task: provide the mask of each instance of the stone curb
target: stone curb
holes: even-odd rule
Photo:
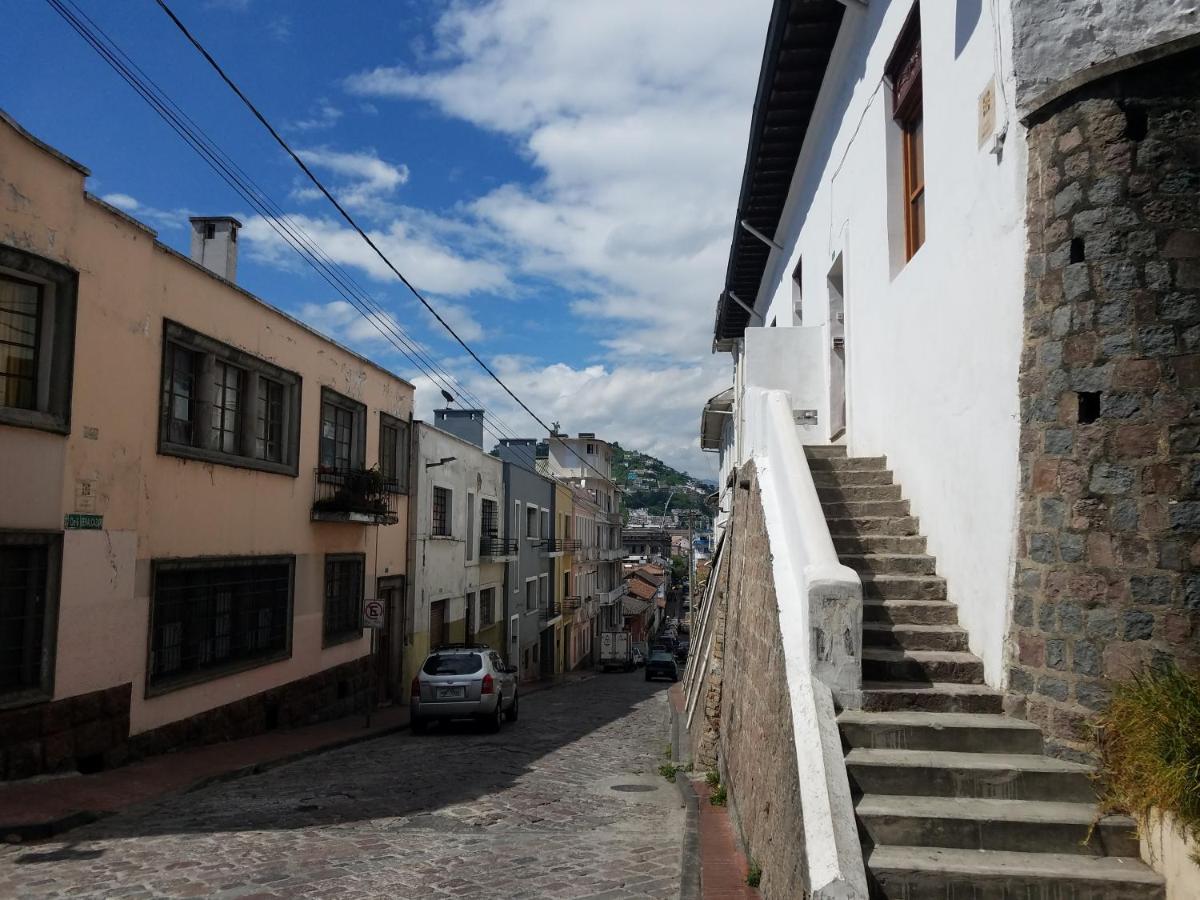
[[[690,773],[684,777],[677,777],[675,783],[686,811],[685,816],[684,836],[681,851],[680,889],[679,896],[680,900],[701,900],[702,895],[698,797],[692,787]]]

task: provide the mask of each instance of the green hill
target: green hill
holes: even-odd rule
[[[662,515],[669,498],[671,512],[693,510],[703,514],[706,519],[711,517],[711,511],[705,507],[704,500],[716,487],[692,477],[647,454],[622,448],[619,444],[613,444],[612,478],[624,489],[623,510],[646,509],[653,515]]]

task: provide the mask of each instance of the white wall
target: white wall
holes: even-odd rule
[[[1200,0],[1015,0],[1013,40],[1019,105],[1024,108],[1055,83],[1093,65],[1200,31]],[[960,6],[980,2],[957,0]]]
[[[898,0],[861,10],[850,4],[776,238],[789,250],[774,253],[757,302],[767,321],[792,322],[791,272],[803,257],[803,325],[828,327],[828,271],[843,253],[847,343],[848,442],[851,455],[886,455],[928,538],[975,652],[983,658],[989,684],[1001,683],[1018,486],[1018,366],[1022,335],[1025,153],[1013,112],[1014,89],[1007,41],[998,49],[988,7],[982,9],[969,38],[956,32],[956,3],[927,2],[922,5],[927,239],[913,259],[904,264],[899,201],[899,137],[892,119],[890,90],[882,81],[884,65],[911,6]],[[996,130],[1008,123],[1009,137],[999,158],[979,143],[976,112],[979,95],[996,75]],[[828,379],[828,360],[817,363]]]

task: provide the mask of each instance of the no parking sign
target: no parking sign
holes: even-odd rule
[[[383,601],[375,599],[365,599],[363,609],[363,623],[365,627],[378,629],[384,627],[385,614],[385,605]]]

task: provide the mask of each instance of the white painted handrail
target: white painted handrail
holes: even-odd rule
[[[804,832],[804,849],[812,897],[824,900],[865,900],[869,896],[834,706],[835,695],[842,707],[858,707],[861,694],[862,585],[856,573],[839,563],[792,414],[790,398],[786,391],[747,387],[745,394],[746,451],[755,462],[769,540],[790,699]]]

